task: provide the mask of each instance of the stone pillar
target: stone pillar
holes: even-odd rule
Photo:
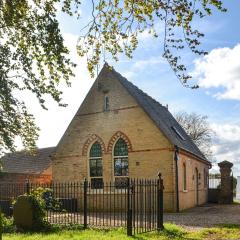
[[[240,176],[238,176],[237,179],[236,194],[236,199],[239,200],[240,200]]]
[[[221,186],[219,199],[219,203],[225,204],[229,204],[233,203],[232,185],[233,184],[232,182],[231,169],[233,165],[232,163],[227,161],[222,161],[224,162],[221,162],[217,165],[220,167],[221,179]]]

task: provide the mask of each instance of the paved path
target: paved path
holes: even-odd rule
[[[197,207],[178,213],[164,213],[164,223],[169,222],[174,223],[188,229],[192,229],[193,230],[206,227],[212,227],[218,224],[238,224],[240,227],[240,204],[228,205],[208,204],[201,206]],[[90,213],[88,216],[88,224],[94,226],[126,226],[126,215],[119,213],[112,214],[104,212],[99,212],[95,213]],[[53,223],[64,224],[83,224],[83,213],[64,213],[48,212],[49,222]]]
[[[201,206],[190,209],[180,213],[168,213],[164,214],[164,222],[169,222],[184,226],[185,227],[189,228],[193,228],[212,227],[217,224],[239,224],[240,226],[240,204],[228,205],[207,204],[202,206]]]

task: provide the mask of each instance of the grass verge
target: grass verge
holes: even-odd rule
[[[55,228],[52,232],[44,233],[24,233],[4,234],[3,240],[67,240],[118,240],[126,240],[130,239],[143,240],[151,239],[149,240],[186,240],[184,239],[193,240],[203,240],[201,239],[216,240],[240,240],[240,225],[220,225],[213,228],[207,228],[200,230],[194,231],[190,231],[176,225],[168,223],[164,225],[166,229],[159,233],[155,232],[141,234],[131,237],[126,236],[126,231],[120,228],[112,230],[108,229],[91,229],[83,230],[75,228],[76,229],[63,229]]]

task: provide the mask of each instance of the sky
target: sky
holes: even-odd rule
[[[209,52],[208,56],[202,57],[196,56],[188,51],[184,51],[182,56],[186,62],[193,77],[194,82],[198,83],[201,88],[194,90],[183,87],[166,62],[162,57],[163,48],[161,39],[155,39],[145,33],[140,36],[139,45],[134,54],[132,59],[121,56],[118,62],[114,62],[110,57],[106,57],[106,61],[130,81],[164,105],[168,105],[171,112],[175,113],[179,111],[194,112],[203,115],[207,115],[211,127],[215,132],[212,149],[214,158],[217,162],[227,160],[234,163],[233,171],[235,175],[240,175],[240,30],[239,26],[240,18],[240,4],[239,0],[235,0],[229,1],[223,0],[225,6],[228,10],[227,14],[214,11],[212,16],[194,23],[205,35],[201,47]],[[64,102],[68,104],[68,108],[60,108],[50,98],[48,102],[48,111],[41,109],[35,98],[29,95],[25,96],[26,102],[30,110],[35,116],[37,125],[41,128],[38,143],[38,147],[43,147],[56,146],[94,81],[90,76],[86,67],[86,59],[78,57],[76,51],[76,46],[77,40],[80,34],[80,30],[83,25],[90,17],[87,1],[83,1],[83,4],[80,9],[80,19],[78,20],[68,17],[62,14],[58,15],[61,30],[66,44],[70,50],[70,57],[77,65],[75,72],[76,76],[72,81],[72,88],[61,87],[64,92],[63,96]]]

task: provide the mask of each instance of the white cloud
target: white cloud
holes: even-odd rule
[[[232,48],[226,48],[228,47],[222,48],[214,49],[206,56],[197,60],[194,62],[195,66],[193,73],[193,75],[198,81],[200,87],[208,89],[215,89],[217,92],[211,94],[218,99],[231,99],[240,100],[240,44],[238,44]]]
[[[222,140],[231,142],[232,141],[240,141],[240,125],[226,124],[219,124],[213,123],[212,125],[211,123],[211,127],[217,134],[218,138],[221,138]]]
[[[166,63],[162,57],[163,56],[159,56],[155,57],[152,57],[148,59],[140,60],[139,60],[134,63],[133,68],[137,69],[135,70],[142,69],[149,66],[149,65],[153,66],[151,65],[160,64],[164,64]]]
[[[235,174],[240,175],[240,147],[239,149],[240,143],[240,124],[223,124],[211,123],[211,128],[215,131],[216,135],[213,140],[213,145],[211,149],[212,149],[213,155],[217,162],[220,162],[226,160],[232,162],[234,165],[233,170]]]
[[[155,65],[159,65],[159,66],[163,64],[167,64],[166,62],[160,54],[159,56],[155,56],[145,59],[136,60],[135,63],[133,60],[133,63],[129,70],[123,73],[123,75],[129,79],[130,79],[139,74],[139,71],[145,70],[146,68],[153,67]]]

